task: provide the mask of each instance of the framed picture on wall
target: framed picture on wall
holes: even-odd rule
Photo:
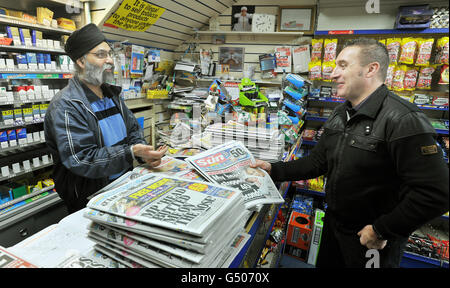
[[[219,47],[219,65],[229,65],[229,72],[239,72],[243,71],[244,55],[244,48],[236,47]]]
[[[278,31],[283,32],[304,32],[304,34],[314,34],[315,24],[316,6],[280,6],[279,8],[278,27]]]
[[[232,27],[232,31],[251,31],[252,25],[252,18],[255,11],[255,6],[253,5],[233,5],[232,8],[232,17],[231,21]]]

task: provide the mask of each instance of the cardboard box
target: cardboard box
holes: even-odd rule
[[[314,223],[310,247],[308,255],[308,264],[315,265],[316,265],[318,255],[320,246],[323,228],[323,217],[325,216],[325,212],[319,209],[316,209],[315,212],[314,219]]]
[[[292,211],[288,224],[287,239],[287,244],[304,250],[308,251],[310,245],[312,226],[311,220],[309,215],[304,214],[294,211]]]
[[[297,259],[304,262],[307,260],[307,255],[308,251],[288,244],[286,244],[285,247],[284,253]]]

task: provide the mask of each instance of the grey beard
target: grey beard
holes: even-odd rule
[[[112,82],[114,79],[114,65],[112,64],[106,63],[101,67],[99,67],[93,64],[91,64],[87,61],[85,61],[85,67],[84,72],[82,76],[82,79],[89,83],[93,85],[98,86],[102,85],[104,83]],[[111,73],[104,71],[107,69],[112,69]]]

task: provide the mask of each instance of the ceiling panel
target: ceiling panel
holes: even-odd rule
[[[208,25],[210,18],[217,15],[230,8],[236,2],[233,0],[144,0],[148,3],[166,9],[159,19],[155,23],[144,32],[133,32],[118,28],[117,29],[103,26],[104,22],[115,12],[122,2],[121,0],[115,2],[105,1],[99,1],[95,7],[95,11],[105,11],[101,17],[93,17],[93,22],[99,26],[105,34],[108,39],[118,41],[123,41],[127,39],[129,43],[133,43],[141,45],[173,51],[180,45],[193,36],[196,30]]]

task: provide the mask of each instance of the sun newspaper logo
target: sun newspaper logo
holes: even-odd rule
[[[226,157],[221,153],[217,153],[215,154],[205,158],[196,160],[195,162],[198,166],[202,167],[206,167],[213,166],[220,164],[227,161]]]

